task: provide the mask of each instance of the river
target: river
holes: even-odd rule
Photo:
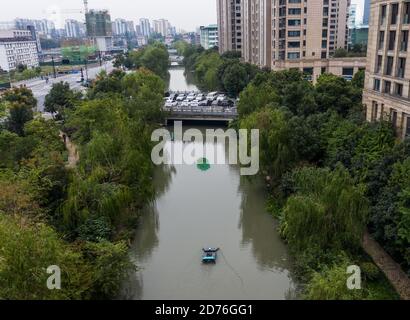
[[[286,247],[278,235],[276,222],[265,210],[266,194],[262,180],[255,178],[251,180],[241,177],[238,165],[211,165],[208,171],[200,171],[196,165],[178,165],[158,168],[154,179],[157,192],[157,198],[144,212],[133,243],[130,254],[138,269],[130,278],[125,287],[124,294],[127,299],[147,299],[151,300],[186,299],[191,300],[232,299],[236,300],[251,299],[294,299],[296,286],[290,271],[291,263]],[[170,68],[170,90],[196,90],[196,86],[185,78],[183,68]],[[201,263],[201,251],[202,247],[220,247],[218,262],[213,265],[205,265]],[[175,144],[183,144],[179,141],[168,142],[168,148]],[[225,154],[222,144],[214,146]],[[195,126],[201,130],[205,127]]]

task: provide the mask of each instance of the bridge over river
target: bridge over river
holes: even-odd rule
[[[238,113],[235,101],[226,97],[222,99],[218,102],[216,98],[212,99],[208,99],[205,95],[197,91],[177,91],[169,93],[176,96],[171,102],[166,102],[164,106],[164,110],[167,114],[166,119],[167,122],[176,120],[185,121],[213,121],[230,122],[238,118]],[[182,95],[186,97],[183,99],[176,99],[176,97]],[[190,100],[189,95],[193,95]],[[193,98],[197,96],[199,98]]]
[[[191,111],[187,110],[165,110],[168,112],[166,117],[166,121],[213,121],[230,122],[238,118],[237,110],[233,111],[231,110],[227,111],[205,110],[195,110]]]

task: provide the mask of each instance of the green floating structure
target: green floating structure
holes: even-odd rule
[[[197,168],[202,171],[206,171],[210,169],[211,167],[210,163],[209,163],[208,159],[204,158],[202,158],[197,161]]]

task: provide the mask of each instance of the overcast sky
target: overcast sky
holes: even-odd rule
[[[89,9],[109,9],[112,19],[119,18],[123,18],[137,22],[142,17],[146,17],[152,19],[164,18],[169,20],[177,29],[181,28],[188,31],[195,30],[198,26],[216,23],[216,0],[89,0]],[[10,21],[17,17],[26,18],[46,18],[63,21],[69,18],[82,19],[82,14],[74,14],[74,10],[83,10],[83,0],[13,0],[1,4],[0,17],[0,21]],[[60,17],[52,12],[62,12]]]
[[[137,22],[142,16],[151,19],[166,18],[178,29],[183,29],[189,31],[195,30],[198,26],[216,23],[216,0],[89,0],[89,8],[102,9],[109,9],[112,19],[119,18],[123,18]],[[46,18],[53,20],[59,24],[68,18],[83,19],[83,15],[74,13],[83,9],[83,0],[13,0],[3,4],[0,13],[0,20],[5,21],[10,21],[17,17],[26,18]],[[364,0],[352,0],[352,3],[359,4],[357,9],[359,20],[361,20],[363,9],[362,9]]]

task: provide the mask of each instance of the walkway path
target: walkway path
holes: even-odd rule
[[[79,154],[75,144],[73,144],[67,135],[60,131],[60,137],[64,140],[66,148],[68,152],[68,162],[66,166],[69,169],[75,168],[79,160]]]
[[[382,247],[372,238],[367,231],[364,236],[363,245],[364,250],[366,251],[376,264],[384,273],[392,285],[398,293],[403,300],[410,300],[410,279],[397,263],[392,259],[390,255],[386,253]]]

